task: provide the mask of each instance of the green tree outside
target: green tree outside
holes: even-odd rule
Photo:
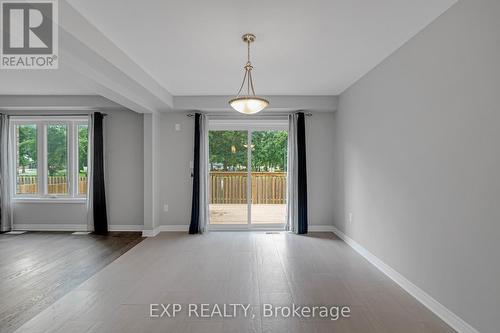
[[[67,176],[67,125],[47,125],[47,162],[48,172],[49,176]]]
[[[26,169],[37,169],[37,130],[36,125],[17,125],[18,134],[18,165],[22,168],[21,173],[26,175]]]
[[[88,148],[88,125],[78,125],[78,149],[79,157],[78,161],[79,167],[79,175],[84,176],[88,175],[87,174],[87,170]]]
[[[269,172],[281,172],[286,171],[287,156],[288,134],[286,131],[256,131],[252,133],[252,171]]]
[[[247,131],[209,131],[209,161],[211,170],[232,171],[245,171],[247,168]],[[286,171],[288,135],[287,131],[256,131],[252,133],[252,170],[263,172],[282,172]]]
[[[49,176],[67,176],[67,125],[61,124],[47,125],[47,160]],[[17,125],[18,145],[18,164],[21,169],[20,172],[21,175],[30,175],[26,169],[37,170],[38,153],[37,148],[37,125]],[[79,172],[82,176],[87,174],[88,138],[88,125],[78,125],[78,149],[79,157],[78,162]]]

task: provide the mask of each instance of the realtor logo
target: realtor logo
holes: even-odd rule
[[[57,1],[11,1],[1,1],[1,15],[0,13],[2,31],[1,36],[0,63],[0,68],[5,69],[56,69],[58,66],[58,45],[57,22],[58,18]]]

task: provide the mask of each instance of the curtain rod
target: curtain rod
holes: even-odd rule
[[[10,114],[6,115],[9,117],[13,116],[15,117],[19,116],[24,117],[34,117],[38,116],[47,117],[53,116],[54,117],[60,117],[79,116],[88,116],[91,114],[89,113],[78,113],[58,114],[43,114],[37,113],[39,114]],[[103,116],[107,116],[107,114],[103,113],[102,114]]]
[[[295,114],[301,112],[299,111],[300,112],[282,113],[270,113],[262,115],[263,114],[259,115],[256,116],[262,117],[262,116],[266,117],[275,116],[287,116],[290,114]],[[233,116],[244,116],[243,114],[239,115],[235,114],[225,115],[227,114],[218,114],[214,113],[216,114],[206,114],[209,116]],[[192,117],[196,114],[192,113],[190,113],[185,116],[189,117]],[[304,115],[309,117],[313,115],[313,114],[309,112],[310,113],[303,113],[306,114]]]

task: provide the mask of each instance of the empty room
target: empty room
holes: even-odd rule
[[[0,333],[48,333],[259,332],[491,333],[500,331],[500,0],[319,0],[315,1],[47,0],[0,0]]]

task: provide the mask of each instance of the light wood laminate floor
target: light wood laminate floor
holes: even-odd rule
[[[356,332],[405,332],[454,332],[448,326],[331,233],[313,233],[307,236],[300,236],[288,233],[270,234],[259,232],[212,232],[204,235],[188,235],[184,233],[163,233],[140,243],[21,327],[17,332],[59,332],[63,333],[100,332]],[[149,318],[150,303],[177,303],[186,305],[190,303],[251,303],[256,316],[252,318],[224,319],[201,319],[189,317],[184,311],[175,318]],[[265,303],[280,305],[346,305],[351,307],[351,317],[341,320],[264,318],[259,308]]]

